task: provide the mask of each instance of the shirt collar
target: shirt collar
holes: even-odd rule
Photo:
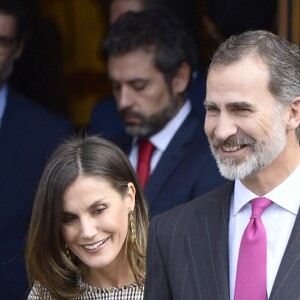
[[[300,203],[299,189],[300,175],[300,163],[289,177],[271,191],[264,196],[291,213],[297,215],[299,209]],[[240,180],[235,180],[233,210],[235,216],[238,213],[244,205],[254,198],[259,197],[252,192],[243,185]]]
[[[8,89],[7,85],[5,85],[1,88],[0,93],[0,124],[1,126],[1,121],[3,116],[6,105],[7,99],[7,95]]]

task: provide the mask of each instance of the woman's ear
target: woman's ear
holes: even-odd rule
[[[133,211],[135,206],[135,202],[136,190],[134,184],[131,182],[129,182],[128,185],[128,190],[126,198],[127,203],[128,207],[128,210],[132,210]]]
[[[296,130],[297,128],[300,124],[300,96],[295,98],[294,99],[291,104],[290,107],[289,117],[287,121],[287,131]]]

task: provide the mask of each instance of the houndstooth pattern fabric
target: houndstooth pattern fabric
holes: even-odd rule
[[[108,288],[99,288],[88,285],[84,283],[79,279],[79,286],[85,288],[85,291],[78,297],[71,299],[74,300],[133,300],[143,300],[144,292],[144,285],[141,289],[136,283],[126,285],[121,288],[114,288],[116,287]],[[36,282],[33,287],[27,299],[30,300],[54,300],[57,298],[52,297],[48,291],[44,288],[37,282]],[[42,291],[43,295],[42,296],[38,294],[38,291]]]

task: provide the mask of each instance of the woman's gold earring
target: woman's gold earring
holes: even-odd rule
[[[133,245],[136,245],[136,236],[135,223],[134,219],[133,212],[131,209],[129,212],[129,221],[130,227],[131,237],[131,241]]]
[[[66,255],[68,259],[72,262],[72,258],[68,247],[66,243],[65,247],[66,249]]]

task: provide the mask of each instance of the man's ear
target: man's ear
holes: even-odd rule
[[[296,130],[296,129],[300,124],[300,96],[296,97],[296,99],[295,97],[290,106],[289,117],[287,121],[287,130]]]
[[[20,58],[21,54],[22,55],[25,45],[25,41],[20,41],[16,44],[15,48],[15,52],[14,57],[16,59]]]
[[[180,94],[184,92],[186,90],[189,83],[190,78],[192,74],[191,73],[192,71],[190,66],[185,62],[183,62],[176,72],[173,78],[172,83],[173,90],[176,94]]]

